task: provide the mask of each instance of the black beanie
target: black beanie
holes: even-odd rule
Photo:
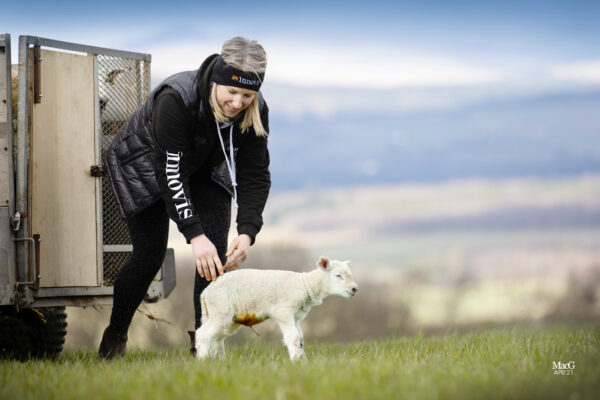
[[[212,72],[210,80],[216,83],[228,86],[232,86],[257,91],[259,90],[264,78],[264,73],[253,73],[240,70],[226,63],[221,56],[219,56]]]

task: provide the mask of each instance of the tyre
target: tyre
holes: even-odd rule
[[[25,360],[31,358],[55,358],[60,354],[65,340],[66,330],[66,319],[65,306],[48,308],[24,309],[18,312],[12,307],[0,307],[0,358],[6,358],[18,360]]]

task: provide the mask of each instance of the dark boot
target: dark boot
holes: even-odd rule
[[[125,352],[126,348],[127,338],[127,332],[122,332],[116,331],[110,324],[104,331],[102,339],[99,350],[99,357],[103,359],[110,360],[114,358],[119,358],[123,356]]]
[[[196,355],[196,350],[195,335],[195,331],[188,331],[188,334],[190,338],[191,344],[190,353],[192,357],[195,357]]]

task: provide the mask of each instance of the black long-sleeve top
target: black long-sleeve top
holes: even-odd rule
[[[213,119],[211,124],[199,124],[187,110],[179,94],[172,88],[166,87],[156,96],[152,116],[154,147],[154,168],[169,217],[175,221],[188,242],[204,232],[190,194],[190,176],[200,169],[205,168],[208,174],[211,169],[223,162],[224,158],[217,134],[217,127]],[[236,150],[236,160],[238,203],[237,226],[238,234],[249,234],[253,243],[262,226],[262,214],[270,188],[269,157],[266,138],[256,136],[252,129],[242,134],[236,123],[234,131],[234,150]],[[268,132],[268,109],[265,103],[262,121]],[[223,130],[222,136],[227,147],[229,146],[229,128]]]

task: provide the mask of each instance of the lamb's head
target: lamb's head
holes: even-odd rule
[[[330,288],[329,294],[336,295],[348,298],[353,297],[358,291],[358,286],[354,280],[350,269],[348,265],[350,261],[329,260],[329,258],[321,257],[317,264],[320,269],[329,276]]]

